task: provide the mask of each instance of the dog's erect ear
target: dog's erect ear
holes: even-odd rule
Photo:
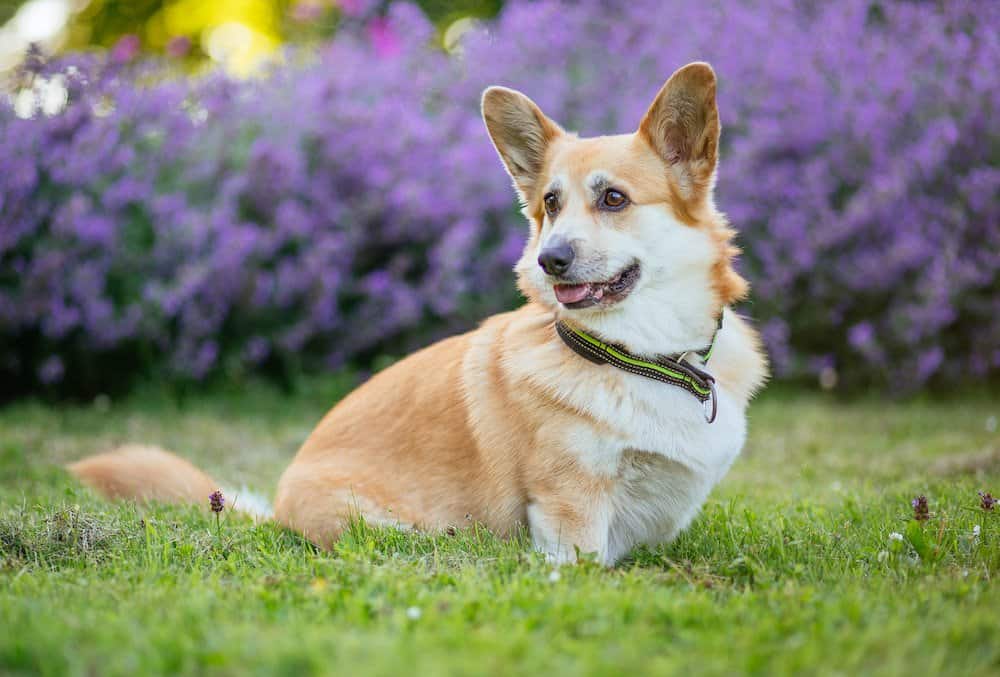
[[[677,180],[683,196],[690,200],[698,200],[710,193],[717,161],[720,125],[716,99],[716,76],[710,65],[703,62],[695,62],[678,69],[667,81],[646,113],[637,131],[669,165]]]
[[[490,87],[484,91],[482,99],[482,115],[492,141],[523,200],[529,203],[543,167],[547,150],[552,140],[564,133],[560,126],[545,116],[533,101],[519,92],[502,87]]]

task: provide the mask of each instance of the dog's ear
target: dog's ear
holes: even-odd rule
[[[485,90],[482,97],[482,115],[492,141],[521,197],[526,203],[530,201],[544,165],[547,149],[553,140],[564,133],[561,127],[545,115],[534,102],[522,93],[507,88],[494,86]]]
[[[699,200],[710,194],[713,184],[721,129],[716,101],[716,75],[710,64],[695,61],[675,71],[664,85],[641,121],[638,132],[671,168],[683,196],[690,200]]]

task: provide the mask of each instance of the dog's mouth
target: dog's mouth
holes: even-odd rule
[[[631,292],[639,278],[640,268],[638,263],[633,263],[624,269],[614,277],[606,281],[569,284],[555,284],[553,288],[557,300],[568,309],[581,309],[597,305],[610,306],[623,300]]]

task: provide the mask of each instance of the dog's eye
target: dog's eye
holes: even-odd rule
[[[625,206],[628,201],[628,197],[621,192],[613,189],[608,189],[604,194],[602,201],[603,206],[613,209],[619,209]]]
[[[544,196],[544,204],[546,213],[551,217],[555,215],[559,210],[560,205],[558,197],[555,193],[549,193]]]

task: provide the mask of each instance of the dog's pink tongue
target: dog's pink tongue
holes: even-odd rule
[[[574,303],[584,299],[590,294],[590,284],[582,284],[570,285],[562,284],[554,286],[554,290],[557,300],[561,303],[565,304]]]

